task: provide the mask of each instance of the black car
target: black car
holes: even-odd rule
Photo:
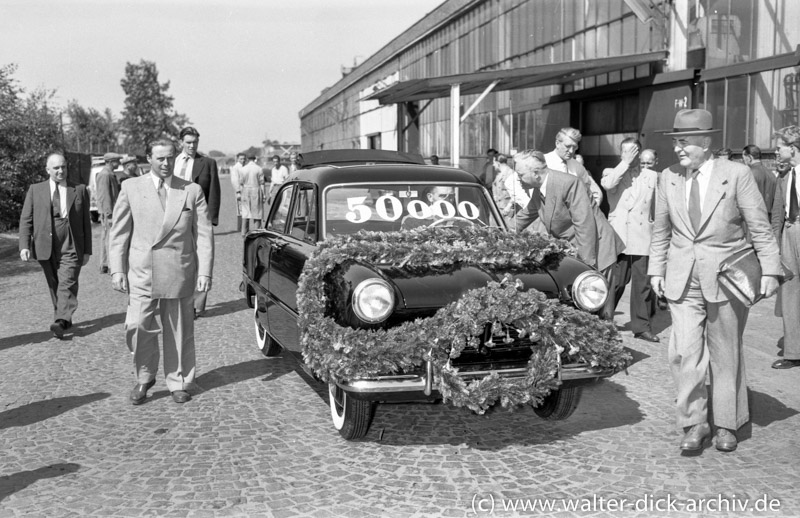
[[[537,234],[510,234],[489,193],[472,174],[455,168],[425,165],[420,156],[380,151],[354,150],[305,153],[301,169],[291,175],[277,193],[264,229],[252,231],[245,237],[242,288],[253,312],[257,345],[266,356],[278,355],[283,348],[302,353],[305,366],[316,378],[329,383],[331,415],[335,426],[346,440],[362,437],[369,429],[376,402],[440,399],[481,412],[499,400],[503,405],[532,404],[537,414],[547,419],[564,419],[575,410],[583,385],[623,369],[628,359],[613,323],[601,321],[595,314],[609,296],[606,281],[598,272],[574,258],[570,244]]]

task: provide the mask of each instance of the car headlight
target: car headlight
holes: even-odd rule
[[[579,308],[590,312],[594,312],[600,309],[605,303],[609,295],[608,285],[606,280],[598,271],[586,271],[577,276],[572,286],[572,297],[575,303]]]
[[[392,313],[395,302],[394,292],[391,286],[385,280],[373,278],[365,280],[358,284],[354,291],[352,304],[355,312],[359,319],[368,323],[375,323],[383,321]]]

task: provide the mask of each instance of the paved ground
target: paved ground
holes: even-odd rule
[[[665,345],[639,342],[626,333],[625,341],[637,360],[627,371],[586,391],[576,414],[564,422],[545,422],[527,408],[512,413],[499,409],[482,416],[436,404],[379,405],[373,425],[365,441],[342,441],[330,422],[326,388],[308,378],[291,354],[265,360],[254,346],[252,319],[238,292],[241,244],[232,218],[224,218],[217,235],[217,265],[208,316],[197,321],[199,385],[204,390],[186,405],[174,405],[161,379],[145,405],[132,407],[126,397],[134,382],[122,330],[125,296],[111,290],[109,277],[100,274],[96,258],[83,270],[76,332],[65,341],[54,340],[47,329],[51,312],[43,275],[36,264],[23,264],[8,249],[8,236],[0,236],[0,382],[0,517],[13,516],[278,516],[453,516],[494,515],[619,516],[643,515],[706,516],[799,516],[800,508],[798,456],[800,452],[800,369],[779,372],[769,368],[781,334],[780,321],[772,316],[772,299],[754,308],[748,325],[746,356],[753,418],[736,453],[724,454],[711,449],[696,457],[681,457],[676,446],[681,436],[673,427],[673,385],[666,365]],[[668,313],[659,320],[662,341],[668,338]],[[231,199],[227,178],[222,178],[226,203]],[[617,323],[627,323],[627,314],[619,313]]]

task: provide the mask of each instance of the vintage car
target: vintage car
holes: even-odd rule
[[[595,314],[609,296],[606,281],[598,272],[571,256],[569,244],[536,234],[510,234],[490,194],[472,174],[456,168],[425,165],[420,156],[385,151],[345,150],[305,153],[301,169],[292,174],[277,192],[264,228],[249,232],[244,242],[242,291],[254,314],[256,344],[265,356],[275,356],[285,349],[302,353],[305,367],[316,379],[328,382],[331,417],[336,428],[345,439],[356,439],[368,433],[376,402],[442,399],[481,412],[494,402],[531,404],[540,417],[563,420],[574,412],[584,384],[613,374],[626,366],[627,358],[613,323],[601,321]]]

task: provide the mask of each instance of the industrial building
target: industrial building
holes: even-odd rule
[[[772,148],[772,131],[798,121],[798,104],[800,23],[800,0],[447,0],[329,87],[300,112],[302,149],[377,148],[438,155],[443,161],[476,173],[482,169],[488,147],[507,153],[528,148],[552,150],[557,129],[568,125],[580,129],[584,136],[579,148],[587,167],[597,178],[604,168],[617,162],[619,141],[632,135],[659,152],[661,167],[674,162],[671,141],[659,133],[672,127],[675,112],[683,108],[705,108],[714,114],[715,126],[722,129],[713,145],[738,150],[751,142],[765,149]]]

